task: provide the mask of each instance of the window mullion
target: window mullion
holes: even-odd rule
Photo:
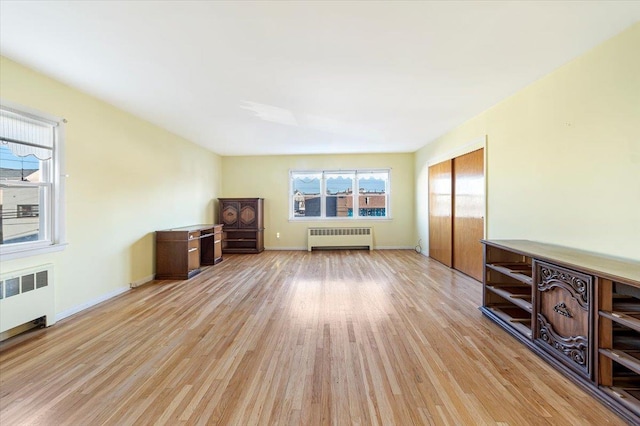
[[[321,179],[321,203],[320,201],[321,207],[320,205],[321,209],[320,217],[324,219],[326,218],[326,177],[324,172],[322,172]]]
[[[353,217],[356,218],[360,218],[359,201],[360,188],[358,172],[356,170],[355,175],[354,191],[353,196]]]

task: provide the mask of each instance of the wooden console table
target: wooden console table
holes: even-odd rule
[[[484,249],[483,298],[482,312],[581,387],[632,424],[640,424],[640,262],[610,257],[554,245],[522,240],[483,240]]]
[[[190,278],[201,271],[201,266],[212,265],[222,262],[222,225],[216,224],[206,224],[204,225],[195,225],[156,231],[156,279],[177,279],[182,280]]]

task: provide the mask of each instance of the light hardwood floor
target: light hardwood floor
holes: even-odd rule
[[[265,252],[258,255],[227,255],[224,261],[188,281],[155,281],[44,329],[0,343],[0,425],[94,425],[161,424],[282,425],[286,424],[475,425],[479,424],[524,425],[621,425],[622,421],[482,315],[477,308],[481,300],[481,284],[412,251]]]

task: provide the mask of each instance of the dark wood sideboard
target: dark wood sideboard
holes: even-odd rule
[[[483,240],[484,250],[483,301],[482,312],[569,378],[632,424],[640,424],[640,262],[616,258],[559,246],[523,240]]]
[[[156,231],[156,273],[155,278],[160,280],[167,279],[177,279],[182,280],[190,278],[201,271],[201,266],[213,265],[222,261],[222,242],[223,226],[218,224],[205,224],[203,225],[195,225]]]
[[[223,244],[222,248],[224,253],[261,253],[264,249],[264,199],[260,198],[219,198],[219,206],[220,222],[224,225],[223,240]]]

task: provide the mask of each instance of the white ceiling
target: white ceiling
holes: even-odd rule
[[[283,2],[129,1],[0,1],[0,53],[5,56],[143,118],[222,155],[411,152],[640,20],[640,1],[558,1],[532,2],[486,1],[436,2],[299,1]]]

